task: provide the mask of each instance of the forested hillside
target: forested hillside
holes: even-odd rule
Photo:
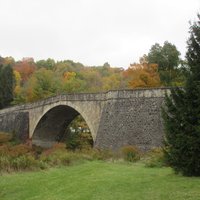
[[[20,103],[31,102],[54,95],[62,93],[94,92],[101,92],[110,90],[121,89],[156,87],[176,85],[182,85],[184,82],[185,73],[187,71],[183,61],[179,59],[180,54],[174,45],[166,41],[163,46],[157,43],[152,46],[148,54],[143,56],[139,59],[139,63],[134,63],[125,69],[109,65],[107,62],[101,66],[84,66],[83,64],[69,60],[56,61],[50,58],[43,60],[36,61],[32,58],[24,58],[18,61],[11,57],[0,57],[0,108],[6,107],[10,104],[16,104]]]

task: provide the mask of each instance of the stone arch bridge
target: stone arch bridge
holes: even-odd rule
[[[102,93],[96,93],[64,94],[52,97],[32,103],[12,107],[0,110],[0,131],[4,131],[10,133],[15,133],[21,140],[32,139],[33,144],[39,145],[45,147],[49,147],[56,142],[57,137],[63,134],[69,124],[77,115],[81,114],[90,129],[94,142],[95,147],[107,149],[117,149],[126,145],[137,145],[140,149],[145,150],[162,145],[163,133],[164,135],[161,113],[161,107],[164,101],[165,92],[169,92],[169,88],[156,88],[154,89],[119,90]]]

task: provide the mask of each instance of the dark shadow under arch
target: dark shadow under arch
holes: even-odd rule
[[[33,144],[38,145],[36,146],[46,147],[46,148],[50,147],[55,143],[60,141],[65,133],[66,129],[68,126],[80,113],[71,107],[66,105],[60,105],[51,109],[46,113],[45,113],[39,121],[34,131],[32,139]]]

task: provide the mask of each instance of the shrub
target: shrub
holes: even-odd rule
[[[2,132],[0,132],[0,144],[8,143],[8,142],[12,140],[12,135],[8,133]]]
[[[134,146],[124,146],[121,150],[123,158],[124,158],[124,160],[131,162],[135,162],[139,160],[140,158],[140,154],[141,154],[138,148]]]
[[[41,152],[41,157],[47,157],[52,155],[56,153],[54,152],[61,152],[66,151],[66,145],[62,143],[58,143],[54,144],[52,148],[46,149]]]
[[[40,160],[52,166],[54,166],[59,165],[57,166],[64,165],[69,165],[75,162],[75,161],[82,160],[83,158],[82,154],[73,152],[71,151],[67,151],[66,149],[66,145],[61,143],[57,143],[50,149],[45,150],[41,155],[40,158]]]
[[[93,159],[102,160],[107,160],[112,158],[113,156],[113,152],[111,150],[105,149],[94,149],[93,152],[94,152],[93,157]]]
[[[108,160],[114,157],[114,153],[110,150],[106,149],[108,150],[104,149],[105,150],[101,149],[90,148],[86,149],[83,149],[79,151],[78,152],[80,152],[85,159],[90,160]],[[77,151],[75,152],[77,153]]]
[[[10,144],[5,144],[0,146],[0,171],[3,172],[3,171],[6,172],[24,170],[41,169],[45,169],[47,166],[41,161],[36,159],[33,151],[30,146],[23,144],[13,146]]]
[[[54,151],[56,152],[52,152],[52,153],[47,155],[46,153],[46,155],[44,154],[41,155],[40,160],[50,165],[50,166],[54,166],[69,165],[71,162],[72,157],[67,154],[66,152],[58,151]]]
[[[32,146],[32,151],[33,151],[36,158],[37,158],[41,155],[44,150],[45,149],[39,146],[33,145]]]
[[[37,166],[37,162],[34,158],[33,156],[27,155],[21,155],[23,156],[16,157],[11,159],[11,167],[16,171],[23,170],[32,169],[36,167]]]
[[[55,143],[52,148],[54,150],[66,150],[66,144],[64,143]]]
[[[90,149],[93,145],[93,140],[91,134],[92,133],[82,132],[76,132],[74,133],[68,133],[68,138],[67,136],[66,143],[67,149],[72,150]]]
[[[164,153],[162,148],[155,148],[151,150],[147,153],[145,161],[145,166],[148,167],[162,167],[166,165],[164,159]]]
[[[46,167],[46,165],[40,161],[35,159],[32,155],[25,155],[17,157],[12,157],[8,155],[2,155],[4,156],[0,156],[0,172],[6,172],[17,171],[26,170],[41,169],[45,169]]]
[[[8,144],[4,144],[0,146],[0,156],[7,155],[9,155],[10,147]]]
[[[7,172],[11,171],[10,161],[10,157],[9,156],[1,155],[0,156],[0,172],[6,171]]]
[[[33,154],[32,148],[29,146],[25,144],[21,144],[17,145],[10,147],[9,154],[11,157],[17,157],[22,156],[26,154]]]

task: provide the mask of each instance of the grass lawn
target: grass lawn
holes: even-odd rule
[[[92,161],[81,164],[68,167],[54,168],[46,171],[17,173],[0,176],[0,200],[79,200],[156,200],[175,199],[183,200],[200,199],[200,178],[191,178],[175,175],[170,168],[146,168],[141,164],[136,164],[132,165],[128,164],[111,163],[98,161]]]

